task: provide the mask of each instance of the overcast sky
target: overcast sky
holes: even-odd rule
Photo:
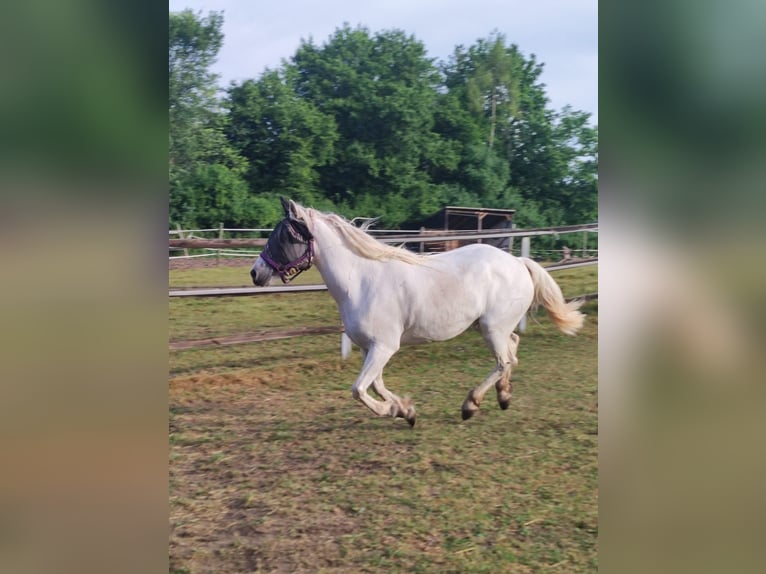
[[[278,68],[282,61],[294,55],[302,39],[313,38],[316,43],[323,44],[335,29],[347,22],[353,27],[360,24],[374,32],[397,27],[425,44],[430,57],[445,61],[459,43],[467,47],[496,30],[504,34],[509,43],[515,43],[526,57],[535,53],[538,62],[545,63],[542,79],[553,108],[558,109],[566,105],[592,113],[592,123],[598,122],[597,41],[597,0],[318,0],[169,0],[170,11],[179,11],[188,8],[204,14],[212,10],[224,12],[224,43],[213,71],[219,75],[222,87],[230,82],[259,77],[265,68]]]

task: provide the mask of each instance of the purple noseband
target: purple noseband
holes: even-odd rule
[[[284,283],[288,283],[302,272],[310,268],[314,257],[313,237],[303,223],[294,221],[288,217],[282,223],[286,228],[292,238],[306,245],[306,249],[302,255],[295,259],[283,264],[277,262],[271,253],[271,249],[270,244],[280,236],[274,231],[261,254],[263,259],[280,277]],[[282,246],[276,245],[277,253],[283,252]]]
[[[294,260],[282,265],[273,260],[268,254],[266,249],[260,254],[263,259],[280,277],[283,283],[288,283],[302,272],[311,267],[314,253],[313,246],[313,239],[308,242],[306,251],[301,256]]]

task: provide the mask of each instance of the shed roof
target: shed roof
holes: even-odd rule
[[[505,227],[505,223],[511,221],[516,210],[511,209],[471,207],[453,206],[447,206],[422,223],[426,228],[452,230],[467,230],[488,229],[498,227]]]

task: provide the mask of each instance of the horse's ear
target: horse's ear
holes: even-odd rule
[[[285,213],[285,217],[297,220],[299,219],[298,214],[297,208],[297,204],[293,201],[280,196],[280,200]]]
[[[285,217],[289,217],[290,215],[290,204],[288,200],[284,197],[280,195],[280,201],[284,211]]]

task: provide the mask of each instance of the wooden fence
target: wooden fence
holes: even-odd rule
[[[598,223],[581,225],[523,229],[505,229],[478,231],[439,231],[422,229],[418,231],[386,230],[372,230],[368,232],[382,242],[396,244],[419,244],[419,252],[424,252],[424,245],[428,243],[455,243],[459,241],[478,242],[485,240],[509,238],[509,251],[513,250],[514,238],[519,238],[549,235],[556,236],[575,233],[583,233],[583,249],[571,249],[572,253],[579,251],[584,255],[588,252],[587,245],[588,233],[598,233]],[[264,238],[223,238],[224,232],[270,232],[270,229],[230,229],[221,227],[220,229],[190,230],[171,230],[169,234],[178,236],[178,238],[169,238],[169,250],[184,250],[184,257],[220,256],[226,250],[226,255],[240,255],[235,250],[262,248],[268,240]],[[217,232],[219,237],[211,238],[198,237],[193,234],[200,232]],[[189,255],[188,249],[208,250],[209,254]],[[257,252],[249,251],[241,255],[254,256]]]

